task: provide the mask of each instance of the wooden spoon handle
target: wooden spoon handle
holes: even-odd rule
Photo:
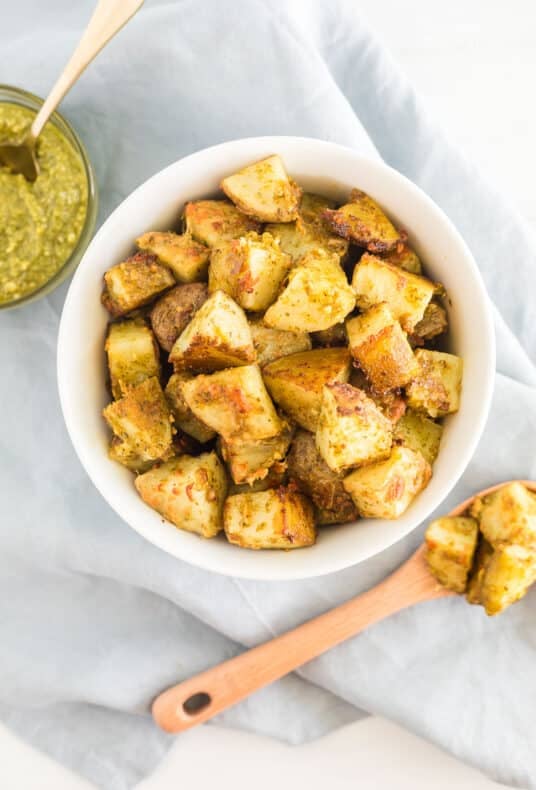
[[[328,612],[280,636],[164,691],[154,702],[152,711],[155,720],[160,727],[169,732],[183,731],[206,721],[261,688],[285,675],[376,622],[400,610],[418,602],[451,594],[434,580],[425,566],[422,546],[409,560],[384,581],[372,589]]]
[[[144,0],[99,0],[86,29],[78,45],[33,122],[30,133],[33,140],[37,138],[51,115],[71,87],[88,65],[108,42],[143,5]]]

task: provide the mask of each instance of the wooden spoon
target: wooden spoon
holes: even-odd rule
[[[425,561],[425,548],[423,544],[405,563],[374,588],[280,636],[260,645],[172,687],[158,696],[153,703],[152,712],[156,723],[167,732],[180,732],[201,724],[261,688],[280,678],[335,646],[390,615],[414,604],[455,594],[440,585],[428,570]],[[481,491],[454,508],[449,515],[456,516],[464,513],[476,497],[488,494],[510,483],[502,483]],[[536,492],[536,481],[516,481]]]
[[[36,142],[43,128],[60,102],[88,65],[108,42],[142,6],[144,0],[99,0],[89,23],[76,49],[37,114],[26,136],[20,141],[4,142],[0,144],[0,163],[8,167],[13,173],[20,173],[30,182],[36,181],[39,171],[39,164],[36,152]]]

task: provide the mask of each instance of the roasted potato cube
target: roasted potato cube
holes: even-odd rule
[[[433,421],[425,416],[408,409],[405,413],[397,422],[394,428],[394,435],[395,443],[401,444],[421,453],[431,466],[437,457],[443,430],[443,426]]]
[[[469,603],[474,604],[482,604],[481,598],[482,584],[488,566],[494,551],[492,546],[480,535],[478,542],[473,564],[466,590],[466,598]]]
[[[439,518],[431,522],[426,531],[425,537],[426,551],[426,561],[431,572],[442,585],[458,593],[465,593],[469,573],[471,569],[478,539],[478,523],[474,518],[458,516]]]
[[[172,450],[172,419],[168,405],[157,377],[145,379],[141,384],[129,389],[126,395],[110,404],[103,411],[103,415],[114,434],[124,443],[121,453],[116,443],[112,454],[116,461],[121,457],[138,457],[142,463],[170,457]]]
[[[161,347],[169,353],[177,339],[189,323],[194,315],[208,297],[208,289],[204,283],[193,283],[177,286],[157,301],[150,313],[151,325]]]
[[[241,237],[251,231],[260,231],[261,227],[260,223],[245,215],[230,202],[226,200],[201,200],[187,203],[184,212],[184,218],[186,230],[195,240],[211,248],[230,240]]]
[[[398,322],[393,316],[386,303],[381,303],[370,308],[365,312],[347,321],[346,326],[351,354],[368,378],[375,391],[382,392],[403,387],[416,375],[418,368],[413,352],[406,335]]]
[[[396,519],[404,513],[418,493],[425,488],[431,477],[431,467],[420,453],[403,446],[395,446],[389,459],[362,467],[349,474],[344,480],[344,486],[351,496],[361,516],[365,518],[373,518]]]
[[[336,210],[326,209],[323,215],[326,221],[337,234],[375,253],[389,252],[402,240],[399,233],[376,202],[369,196],[360,190],[354,189],[350,195],[350,202]]]
[[[419,412],[425,412],[434,419],[458,411],[460,402],[463,361],[460,357],[447,353],[422,349],[418,349],[414,354],[419,366],[418,373],[406,388],[407,402],[409,407]]]
[[[536,580],[536,559],[533,552],[520,545],[507,545],[493,551],[481,580],[480,593],[480,601],[488,615],[494,615],[501,612],[510,605],[523,597],[532,583]]]
[[[311,339],[315,347],[321,347],[328,348],[344,346],[348,346],[348,338],[345,324],[341,322],[325,330],[317,331],[311,333]]]
[[[423,317],[412,331],[412,335],[422,340],[430,340],[446,332],[448,328],[448,323],[446,311],[441,305],[436,302],[432,301],[426,306]]]
[[[160,263],[168,267],[172,272],[177,282],[182,283],[190,283],[206,279],[208,269],[210,250],[204,245],[194,240],[189,233],[180,235],[173,232],[164,232],[152,231],[144,234],[137,239],[136,243],[139,249],[155,255]]]
[[[244,493],[253,493],[259,491],[264,491],[282,486],[287,482],[286,463],[283,461],[276,462],[269,468],[266,476],[262,479],[258,479],[250,483],[235,484],[231,479],[228,491],[228,495]]]
[[[329,467],[336,472],[341,472],[350,468],[389,457],[392,443],[392,425],[372,400],[366,396],[364,392],[346,383],[334,383],[324,386],[316,437],[316,443],[320,454]]]
[[[372,255],[364,254],[355,268],[352,277],[352,286],[357,296],[356,301],[358,307],[363,310],[367,309],[382,302],[386,302],[390,309],[395,319],[399,320],[404,331],[411,332],[423,317],[426,307],[434,294],[435,284],[425,278],[410,273],[380,259]]]
[[[129,387],[134,386],[151,377],[160,377],[160,367],[158,347],[153,334],[142,319],[133,319],[110,324],[105,344],[113,399],[117,399],[123,396]]]
[[[422,267],[420,259],[412,248],[405,242],[399,242],[392,250],[382,256],[384,260],[407,271],[416,274],[422,274]]]
[[[287,284],[275,303],[270,306],[264,316],[264,323],[271,327],[292,331],[303,331],[307,332],[327,329],[340,322],[355,308],[355,296],[338,261],[338,255],[325,253],[321,249],[308,253],[290,273]]]
[[[248,323],[244,312],[228,295],[221,291],[215,291],[202,305],[186,328],[175,342],[169,357],[177,372],[185,369],[209,371],[248,364],[255,361],[255,352]]]
[[[103,306],[115,317],[120,317],[147,304],[175,284],[175,280],[170,270],[159,262],[156,256],[143,252],[139,252],[109,269],[104,276],[104,288],[101,299]]]
[[[110,443],[108,451],[108,455],[110,459],[119,463],[127,468],[131,471],[137,473],[141,473],[146,471],[156,462],[152,459],[148,460],[139,455],[129,442],[121,440],[118,436],[113,436]]]
[[[291,258],[281,250],[280,246],[269,233],[258,234],[250,233],[245,236],[225,242],[213,249],[209,271],[209,291],[222,290],[232,297],[246,311],[265,311],[276,298],[280,286],[292,264]]]
[[[308,193],[304,193],[301,200],[298,218],[293,222],[274,223],[266,226],[266,230],[279,240],[283,251],[291,256],[293,263],[297,263],[303,256],[312,250],[322,249],[329,253],[335,253],[342,259],[347,255],[349,245],[348,241],[332,233],[322,216],[325,209],[334,207],[332,201],[320,196]]]
[[[135,485],[143,501],[177,527],[200,535],[205,538],[211,538],[218,534],[223,526],[222,511],[227,489],[227,481],[224,468],[215,451],[194,457],[183,454],[155,467],[136,478]]]
[[[221,189],[245,214],[263,222],[289,222],[297,218],[299,204],[301,196],[301,189],[288,177],[282,161],[279,156],[274,155],[248,166],[221,181]]]
[[[510,544],[517,544],[536,553],[536,496],[530,492],[520,483],[515,482],[503,487],[485,498],[483,507],[480,514],[480,528],[484,536],[495,548]]]
[[[357,520],[358,516],[355,506],[350,496],[344,488],[342,477],[331,470],[321,456],[317,448],[314,435],[307,431],[299,430],[292,441],[288,459],[288,478],[298,484],[299,489],[311,499],[321,514],[317,514],[317,524],[319,518],[325,523],[344,523]]]
[[[271,362],[282,357],[311,349],[311,340],[309,334],[302,332],[290,332],[264,326],[261,321],[252,321],[250,324],[250,330],[257,357],[257,362],[261,368]]]
[[[284,424],[278,415],[267,392],[258,366],[253,365],[227,369],[210,375],[200,375],[182,385],[182,391],[184,399],[196,417],[227,440],[238,438],[245,442],[276,437],[284,429]]]
[[[284,459],[293,435],[293,428],[284,421],[282,430],[276,436],[263,439],[243,439],[240,435],[226,440],[222,439],[220,444],[222,456],[228,465],[234,483],[238,484],[246,482],[251,484],[257,480],[265,478],[273,464]]]
[[[479,521],[481,516],[482,511],[484,507],[486,497],[476,496],[469,508],[469,514],[475,518]]]
[[[232,544],[251,549],[291,549],[313,545],[316,538],[313,507],[306,497],[290,488],[282,487],[261,492],[239,494],[227,497],[224,507],[224,527],[227,538]]]
[[[165,393],[173,415],[177,427],[202,444],[207,442],[216,436],[215,432],[196,417],[186,403],[182,393],[182,387],[185,382],[192,380],[193,375],[187,372],[171,375],[165,389]]]
[[[271,362],[263,368],[263,377],[267,388],[275,402],[296,422],[301,426],[312,432],[316,431],[322,397],[322,389],[325,384],[339,381],[344,382],[348,381],[351,365],[349,351],[345,348],[335,348],[333,349],[318,349],[290,355]]]

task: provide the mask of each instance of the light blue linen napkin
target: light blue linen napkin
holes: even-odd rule
[[[37,305],[0,316],[1,415],[0,534],[0,716],[15,732],[107,790],[125,790],[149,772],[172,741],[153,727],[147,708],[157,691],[319,613],[374,584],[407,556],[422,538],[422,529],[368,563],[321,579],[289,583],[260,583],[220,577],[179,562],[147,543],[114,515],[89,482],[70,445],[60,412],[55,377],[55,343],[65,287]],[[357,15],[351,2],[302,0],[147,1],[146,6],[90,68],[61,108],[84,137],[98,172],[102,219],[140,182],[176,158],[223,140],[260,134],[296,134],[332,140],[385,160],[424,188],[450,216],[472,248],[496,307],[498,366],[495,395],[487,429],[472,463],[442,509],[489,483],[515,477],[536,478],[536,323],[533,318],[536,242],[520,219],[434,126],[395,65]],[[532,594],[497,620],[458,599],[424,604],[387,620],[225,713],[219,722],[301,743],[368,712],[379,713],[403,725],[504,782],[536,788],[536,757],[533,734],[536,693],[536,597]],[[9,10],[10,39],[3,42],[2,80],[45,95],[77,39],[93,4],[88,0],[18,0]]]

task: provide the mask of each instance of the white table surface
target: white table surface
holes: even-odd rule
[[[430,111],[459,146],[487,173],[489,178],[509,193],[511,201],[536,229],[536,204],[533,197],[532,174],[536,128],[533,88],[536,71],[536,50],[533,44],[536,8],[532,0],[518,0],[507,8],[501,0],[453,0],[441,4],[412,0],[360,0],[360,9],[383,38],[428,105]],[[303,747],[289,747],[268,739],[214,727],[204,727],[181,736],[156,773],[138,786],[138,790],[176,790],[179,784],[207,790],[213,786],[216,769],[219,790],[248,790],[253,782],[256,790],[279,787],[306,786],[311,790],[324,790],[328,776],[331,790],[341,790],[358,785],[365,790],[452,790],[491,790],[499,786],[416,737],[383,720],[371,717]],[[1,785],[8,790],[89,790],[92,786],[29,747],[0,726]]]

